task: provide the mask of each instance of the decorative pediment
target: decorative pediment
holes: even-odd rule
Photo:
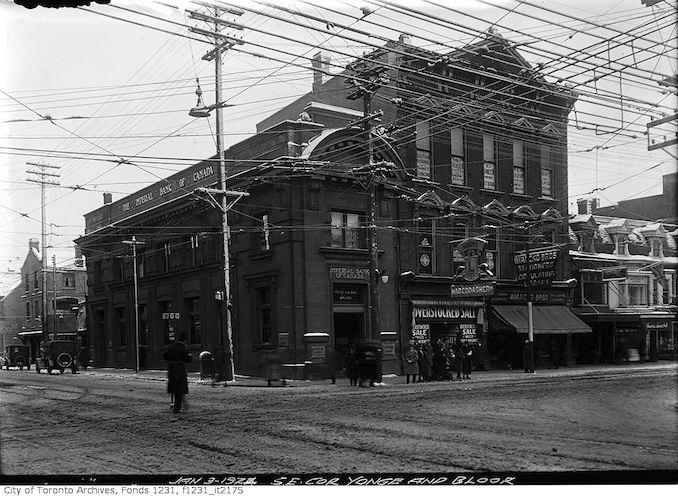
[[[551,221],[558,222],[562,220],[562,216],[558,210],[552,207],[551,207],[540,214],[540,219],[544,220],[545,221]]]
[[[489,214],[493,214],[503,216],[508,216],[510,212],[501,202],[495,199],[489,203],[482,207],[483,211]]]
[[[659,223],[651,223],[639,228],[638,229],[641,234],[646,238],[651,237],[665,237],[667,232],[663,225]]]
[[[532,131],[536,129],[535,128],[533,124],[526,118],[525,117],[521,117],[513,122],[513,126],[520,128],[525,129]]]
[[[599,225],[596,221],[592,214],[579,214],[570,219],[569,224],[575,231],[579,231],[588,230],[597,231]]]
[[[539,217],[530,206],[526,205],[521,205],[513,210],[511,213],[513,217],[517,219],[531,220],[535,220]]]
[[[554,125],[550,123],[545,126],[541,128],[541,132],[545,134],[550,134],[556,136],[561,136],[562,134],[560,130]]]
[[[612,219],[608,224],[601,225],[601,230],[605,231],[609,236],[616,235],[627,235],[631,233],[631,230],[628,223],[628,219],[620,219]]]
[[[447,203],[442,200],[438,194],[431,190],[427,191],[415,199],[415,202],[419,204],[419,206],[432,208],[443,209],[447,207]]]
[[[478,209],[477,205],[467,196],[462,197],[457,199],[452,202],[452,206],[457,209],[463,210],[468,212],[472,212]]]
[[[505,125],[506,121],[500,114],[495,111],[488,111],[490,112],[486,112],[483,116],[483,119],[489,122],[490,122],[501,125]]]

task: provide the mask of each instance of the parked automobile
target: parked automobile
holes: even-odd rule
[[[10,366],[18,367],[21,371],[25,365],[30,371],[29,347],[25,345],[8,345],[6,349],[5,361],[4,366],[8,371]]]
[[[63,340],[53,340],[43,344],[41,348],[41,355],[36,362],[36,370],[39,374],[41,369],[47,369],[48,375],[54,370],[58,370],[61,375],[66,368],[70,368],[73,374],[77,374],[78,364],[77,344],[75,341]]]

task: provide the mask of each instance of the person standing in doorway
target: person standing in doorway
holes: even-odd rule
[[[184,395],[188,395],[188,388],[187,373],[185,364],[192,361],[192,357],[183,341],[182,335],[179,340],[169,344],[161,357],[168,362],[168,374],[167,393],[170,394],[171,400],[170,406],[174,413],[180,413]]]
[[[348,348],[345,358],[345,365],[346,375],[350,382],[350,386],[357,386],[358,384],[359,372],[358,355],[355,343],[351,343]]]
[[[404,372],[406,376],[406,383],[409,384],[410,382],[410,375],[412,378],[412,382],[415,383],[417,382],[417,378],[420,372],[419,369],[419,352],[417,349],[414,341],[410,341],[409,345],[405,352],[404,359]]]

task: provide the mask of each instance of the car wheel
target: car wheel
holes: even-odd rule
[[[65,352],[63,352],[58,355],[56,359],[56,363],[58,364],[60,368],[66,368],[70,367],[73,363],[74,361],[70,354]]]

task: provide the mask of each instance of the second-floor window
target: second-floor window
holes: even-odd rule
[[[550,145],[541,145],[541,190],[542,196],[552,197],[553,193],[553,175],[552,152]]]
[[[644,277],[639,277],[629,276],[626,283],[627,289],[628,306],[648,306],[648,278]]]
[[[364,237],[360,225],[360,215],[356,213],[332,211],[331,214],[331,224],[332,246],[344,248],[365,248]]]
[[[464,137],[463,128],[452,128],[451,133],[451,184],[456,185],[466,185],[466,169],[464,157]]]
[[[262,229],[260,234],[259,247],[260,251],[266,251],[270,250],[269,231],[269,217],[267,213],[262,216]]]
[[[526,176],[525,171],[525,165],[524,142],[517,140],[513,140],[513,188],[512,192],[518,194],[525,194],[525,180]]]
[[[36,290],[39,286],[38,281],[38,271],[37,271],[35,272],[34,273],[34,287]]]
[[[496,178],[495,144],[494,136],[487,134],[483,134],[483,189],[493,190],[497,189]]]
[[[72,288],[75,286],[74,281],[75,277],[74,274],[70,273],[64,273],[63,276],[63,287],[66,288]]]
[[[602,280],[602,275],[600,271],[582,271],[581,275],[582,293],[583,298],[582,305],[608,305],[608,283]]]
[[[256,289],[256,302],[258,326],[261,339],[261,343],[271,343],[272,339],[273,326],[272,321],[272,302],[271,287],[261,287]]]
[[[425,179],[432,179],[431,166],[431,151],[430,128],[430,123],[427,121],[420,121],[416,123],[416,131],[417,135],[416,140],[416,163],[417,167],[416,174],[418,178]]]

